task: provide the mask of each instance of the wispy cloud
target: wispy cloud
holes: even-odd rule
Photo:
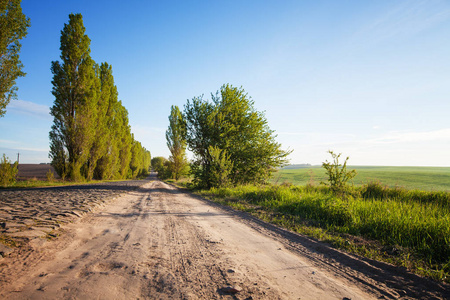
[[[18,143],[17,141],[7,140],[0,140],[0,143],[3,145],[11,144],[15,145],[13,144],[18,144]]]
[[[427,0],[411,1],[403,1],[396,5],[373,21],[368,24],[355,34],[354,39],[356,43],[364,44],[367,46],[377,44],[381,42],[390,41],[397,38],[413,36],[433,27],[440,23],[450,19],[450,2],[441,0]]]
[[[30,101],[20,100],[12,100],[8,106],[7,109],[13,111],[17,113],[29,115],[34,116],[45,119],[50,120],[51,118],[50,113],[49,115],[50,110],[48,106],[43,105],[35,103]]]

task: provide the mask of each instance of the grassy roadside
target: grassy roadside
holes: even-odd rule
[[[249,213],[263,220],[325,242],[355,254],[405,267],[417,274],[450,283],[450,205],[450,193],[440,193],[437,201],[429,201],[432,192],[409,191],[397,192],[397,196],[388,188],[384,188],[385,195],[378,198],[358,187],[352,193],[344,198],[336,197],[325,187],[303,186],[254,186],[250,185],[231,188],[222,188],[199,191],[195,193],[214,201]],[[408,198],[408,193],[417,197]],[[394,196],[389,195],[390,190]]]

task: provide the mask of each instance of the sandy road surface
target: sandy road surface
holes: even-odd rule
[[[401,297],[407,299],[408,290],[403,296],[397,289],[383,283],[379,279],[393,280],[390,276],[381,278],[375,273],[374,278],[344,266],[340,263],[308,249],[325,247],[311,243],[305,249],[300,240],[283,235],[282,231],[228,210],[216,206],[156,180],[149,183],[114,200],[107,205],[88,214],[75,223],[64,225],[62,235],[56,240],[36,244],[34,251],[3,258],[0,262],[0,275],[4,278],[0,292],[0,298],[9,299],[347,299],[392,299]],[[223,288],[229,286],[237,287],[241,292],[233,295]],[[334,252],[336,256],[347,255]],[[369,262],[360,261],[364,266]]]

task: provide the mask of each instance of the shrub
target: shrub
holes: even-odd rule
[[[3,157],[0,163],[0,185],[4,187],[6,187],[10,185],[12,185],[16,182],[16,178],[18,171],[18,164],[17,160],[13,165],[8,159],[4,153]]]
[[[49,182],[53,182],[55,180],[54,173],[49,169],[47,173],[46,172],[47,181]]]
[[[333,158],[333,162],[329,162],[327,161],[323,162],[322,166],[326,171],[328,178],[328,184],[331,190],[336,194],[342,194],[346,192],[347,188],[347,183],[356,176],[357,172],[354,170],[347,171],[347,162],[349,157],[346,158],[343,165],[339,164],[339,158],[342,154],[336,154],[331,150],[327,152],[329,152]],[[321,182],[325,185],[326,183]]]

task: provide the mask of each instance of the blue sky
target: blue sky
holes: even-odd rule
[[[183,107],[187,99],[217,91],[225,83],[243,87],[254,100],[256,109],[265,112],[269,125],[278,135],[277,140],[286,149],[293,149],[291,163],[319,164],[329,158],[327,150],[344,153],[351,165],[450,166],[450,2],[445,0],[406,1],[146,1],[22,0],[23,11],[31,20],[28,36],[22,42],[21,58],[28,76],[17,80],[19,100],[10,102],[5,117],[0,119],[0,151],[15,160],[19,151],[21,163],[48,162],[49,135],[52,119],[48,112],[53,103],[50,66],[52,60],[59,60],[60,33],[70,13],[81,13],[91,42],[91,55],[97,63],[106,62],[112,65],[119,96],[129,113],[131,128],[136,138],[155,156],[168,156],[164,133],[167,128],[171,104]]]

